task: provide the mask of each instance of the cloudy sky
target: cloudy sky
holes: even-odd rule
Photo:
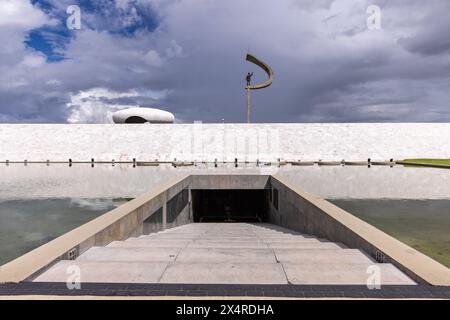
[[[272,87],[252,93],[252,122],[450,122],[450,18],[450,0],[440,0],[170,0],[0,0],[0,123],[110,123],[111,112],[131,106],[156,107],[173,112],[180,123],[201,120],[205,122],[243,122],[245,118],[245,74],[254,70],[256,82],[264,81],[264,74],[244,59],[248,50],[272,66],[276,77]],[[81,30],[68,30],[66,23],[68,18],[67,7],[74,4],[81,8]],[[381,29],[367,28],[367,9],[371,4],[381,7]]]

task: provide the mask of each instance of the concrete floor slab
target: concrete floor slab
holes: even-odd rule
[[[233,242],[252,241],[256,241],[265,242],[261,239],[260,239],[250,236],[230,237],[224,237],[217,236],[213,237],[201,237],[195,240],[198,241],[216,241]]]
[[[180,250],[176,248],[131,248],[109,247],[94,247],[89,250],[78,257],[76,261],[106,261],[110,262],[114,261],[133,262],[167,262],[175,260],[176,257]]]
[[[276,263],[275,257],[271,249],[239,248],[187,248],[182,250],[177,258],[177,262],[205,262],[228,263],[226,262],[235,263]]]
[[[253,241],[262,240],[260,239],[259,239],[253,235],[247,232],[243,232],[239,235],[240,234],[233,235],[229,234],[225,234],[222,236],[219,235],[220,232],[216,232],[218,233],[212,234],[203,235],[197,239],[200,240],[221,240],[225,241],[232,240],[242,240]]]
[[[288,284],[282,268],[280,264],[274,263],[259,263],[255,264],[249,263],[177,263],[168,266],[161,279],[161,283],[185,283],[220,284]]]
[[[380,267],[383,284],[414,284],[411,280],[391,264],[377,264],[362,252],[354,249],[345,249],[336,243],[326,242],[316,238],[288,233],[285,228],[242,223],[226,224],[199,224],[183,226],[149,235],[111,243],[106,247],[93,247],[83,254],[75,261],[61,261],[40,276],[35,281],[67,281],[67,267],[76,264],[82,269],[82,282],[165,283],[261,284],[286,284],[288,280],[295,284],[366,284],[368,276],[366,267],[375,265]]]
[[[188,248],[266,248],[268,247],[266,243],[259,241],[232,241],[212,240],[197,240],[189,243]]]
[[[257,224],[253,225],[255,232],[262,232],[260,233],[267,232],[277,232],[285,234],[302,235],[307,236],[311,236],[311,235],[303,233],[272,224],[260,223],[261,224]]]
[[[199,236],[205,234],[205,232],[189,231],[185,232],[173,232],[153,233],[148,235],[142,236],[142,238],[153,237],[168,236],[172,235],[183,236]]]
[[[80,277],[81,282],[116,283],[157,283],[167,266],[167,263],[143,263],[121,262],[103,262],[69,261],[61,261],[54,266],[49,270],[38,277],[33,281],[40,282],[66,282],[72,279],[68,277],[73,274],[73,269],[67,269],[70,267],[76,266],[80,268]]]
[[[381,281],[381,285],[398,284],[414,285],[415,283],[391,264],[356,264],[334,263],[320,263],[316,264],[304,263],[298,263],[294,264],[288,263],[282,263],[289,281],[293,284],[318,284],[341,285],[365,285],[373,272],[368,272],[368,267],[376,266],[380,268]]]
[[[256,234],[265,234],[269,235],[273,234],[282,235],[286,235],[302,237],[312,237],[314,236],[299,233],[291,232],[286,232],[274,230],[259,230],[257,229],[253,231]]]
[[[152,240],[150,239],[167,240],[192,240],[196,239],[200,237],[200,235],[194,234],[177,234],[173,233],[175,234],[163,234],[148,236],[143,236],[138,238],[141,239],[147,239]]]
[[[274,241],[266,244],[269,248],[278,249],[318,249],[327,250],[334,249],[338,250],[343,248],[338,245],[338,244],[330,242],[305,242],[289,241],[291,242],[285,241]]]
[[[264,238],[260,237],[262,238],[257,238],[266,243],[312,243],[320,243],[319,239],[313,238],[268,238]]]
[[[254,234],[254,236],[260,239],[269,240],[267,241],[276,240],[296,240],[313,241],[317,241],[317,238],[307,238],[302,236],[286,235],[277,234],[265,235],[260,235]]]
[[[298,239],[302,239],[307,240],[318,239],[315,237],[300,235],[284,234],[275,232],[267,233],[263,233],[253,232],[253,233],[256,237],[263,238],[273,238],[273,237],[278,238],[282,238],[291,239],[293,238]]]
[[[365,263],[369,264],[374,262],[372,259],[363,254],[359,250],[351,249],[338,249],[340,250],[332,249],[282,249],[273,249],[278,260],[283,263],[300,263],[304,264],[307,263],[312,265],[316,264],[337,263],[344,263],[349,264],[354,263],[358,264]]]
[[[160,248],[176,248],[180,249],[187,246],[191,241],[183,240],[150,240],[152,241],[141,239],[132,239],[125,241],[116,241],[111,243],[106,247],[129,247]]]

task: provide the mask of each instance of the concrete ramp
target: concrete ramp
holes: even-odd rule
[[[35,279],[34,282],[65,282],[69,280],[68,266],[79,266],[81,273],[81,282],[116,283],[168,283],[223,284],[329,284],[366,285],[369,275],[368,268],[372,266],[379,268],[382,284],[415,284],[411,279],[390,263],[378,264],[359,250],[346,248],[341,244],[301,234],[270,224],[232,223],[196,223],[170,229],[149,235],[111,243],[105,247],[92,247],[74,261],[60,261]]]

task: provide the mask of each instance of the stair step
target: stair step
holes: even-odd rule
[[[220,240],[196,240],[192,241],[188,240],[180,240],[138,239],[129,239],[126,241],[116,241],[111,243],[106,247],[114,247],[131,248],[135,247],[150,248],[177,248],[181,249],[186,247],[191,248],[269,248],[278,249],[285,248],[306,249],[310,248],[321,249],[340,249],[342,247],[335,243],[329,242],[309,241],[300,240],[292,241],[270,241],[270,242],[255,240],[230,240],[226,241]]]
[[[107,247],[146,247],[151,248],[149,247],[158,248],[182,248],[187,246],[191,242],[187,240],[156,240],[148,241],[141,239],[130,239],[126,241],[115,241],[109,244]]]
[[[213,261],[219,263],[223,262],[242,263],[275,263],[276,261],[272,249],[264,248],[191,248],[187,248],[182,250],[177,259],[177,262],[209,262]]]
[[[286,263],[299,263],[316,264],[351,263],[375,263],[372,259],[364,254],[360,250],[354,249],[330,249],[297,249],[275,248],[274,251],[279,262]]]
[[[343,247],[335,243],[329,242],[321,242],[317,241],[317,242],[292,241],[288,242],[284,241],[276,241],[268,243],[268,247],[274,249],[297,249],[295,250],[304,249],[319,249],[324,250],[328,249],[328,250],[332,249],[337,250],[343,249]]]
[[[224,241],[249,241],[262,240],[255,237],[249,236],[236,236],[230,237],[210,236],[206,237],[202,236],[201,237],[197,236],[176,236],[173,235],[169,236],[147,237],[139,238],[139,240],[159,241],[160,240],[179,240],[194,241],[196,240],[215,241],[219,240]]]
[[[415,283],[392,264],[377,264],[373,259],[356,249],[349,249],[341,244],[294,232],[281,227],[265,224],[231,223],[207,223],[182,226],[122,241],[115,241],[104,247],[92,247],[73,261],[60,261],[35,279],[34,281],[57,282],[67,282],[67,267],[75,265],[81,268],[81,282],[140,283],[266,284],[294,284],[351,284],[365,285],[370,275],[366,269],[371,266],[380,268],[382,284],[413,284]]]
[[[105,283],[157,283],[167,267],[168,262],[153,262],[149,263],[135,262],[109,262],[87,261],[69,261],[60,261],[51,268],[36,278],[34,282],[60,282],[64,283],[68,281],[68,273],[69,267],[77,266],[80,268],[81,282]]]
[[[313,284],[318,285],[322,284],[333,285],[366,285],[369,278],[373,273],[373,270],[368,268],[379,267],[381,285],[412,285],[416,283],[391,264],[386,264],[364,263],[360,264],[336,263],[318,263],[314,264],[308,263],[283,263],[284,269],[291,284]]]
[[[281,265],[276,263],[187,263],[177,263],[169,265],[163,275],[160,283],[179,283],[202,284],[288,284]]]
[[[269,247],[264,242],[258,241],[247,241],[249,240],[241,241],[232,241],[212,240],[197,240],[189,243],[187,248],[263,248],[267,249]]]
[[[110,247],[93,247],[78,257],[76,261],[125,261],[157,262],[167,262],[174,261],[180,250],[179,248],[132,248]]]
[[[314,237],[295,236],[282,236],[277,235],[279,236],[269,236],[271,237],[263,236],[258,236],[259,239],[262,239],[266,241],[270,241],[275,240],[273,241],[280,240],[293,241],[297,240],[308,241],[318,241],[318,238]]]

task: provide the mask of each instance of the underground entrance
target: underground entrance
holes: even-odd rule
[[[192,190],[192,205],[194,222],[266,222],[269,209],[269,190]]]

